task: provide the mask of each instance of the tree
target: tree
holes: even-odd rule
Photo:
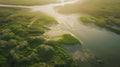
[[[0,67],[5,67],[5,66],[7,62],[7,58],[1,55],[0,56]]]
[[[55,51],[53,47],[43,44],[41,45],[37,48],[37,53],[40,57],[41,61],[48,61],[52,59],[55,53]]]

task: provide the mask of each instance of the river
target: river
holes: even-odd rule
[[[67,4],[73,4],[77,2],[82,2],[79,0],[73,0],[75,1],[70,0],[72,1],[61,3],[51,4],[40,6],[28,6],[12,5],[8,5],[0,4],[0,7],[9,7],[24,8],[28,8],[32,10],[30,11],[39,11],[49,15],[53,17],[60,23],[55,26],[51,27],[51,30],[46,32],[44,35],[48,36],[49,38],[53,38],[63,34],[65,33],[69,33],[73,35],[77,38],[82,41],[83,44],[80,46],[81,45],[77,45],[65,46],[67,50],[70,54],[76,63],[78,67],[118,67],[120,66],[119,61],[120,63],[120,52],[119,54],[120,48],[120,35],[118,35],[114,33],[98,27],[96,26],[87,26],[85,25],[77,19],[83,14],[71,14],[67,15],[58,13],[55,8],[58,6],[63,6]]]

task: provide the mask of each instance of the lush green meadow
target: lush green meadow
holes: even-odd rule
[[[118,34],[120,34],[120,7],[119,9],[120,5],[120,1],[118,0],[103,0],[105,1],[101,0],[91,0],[93,1],[89,0],[82,0],[82,3],[79,2],[75,4],[71,5],[67,5],[64,7],[60,7],[60,8],[59,12],[62,13],[69,13],[67,14],[72,13],[79,13],[85,15],[85,16],[80,17],[80,20],[84,23],[90,24],[92,23],[102,28],[104,28],[108,30],[112,31]]]
[[[67,52],[64,46],[63,45],[71,43],[70,41],[73,40],[72,44],[73,43],[79,43],[79,41],[77,39],[70,35],[63,35],[64,38],[59,40],[49,40],[46,36],[42,35],[44,34],[44,32],[48,31],[50,26],[53,25],[57,24],[56,20],[53,18],[42,13],[38,12],[32,12],[27,9],[8,8],[7,8],[0,8],[0,67],[49,67],[75,67],[75,64],[71,57]],[[66,37],[70,39],[66,41],[65,39]]]

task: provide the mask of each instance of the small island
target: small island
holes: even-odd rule
[[[81,42],[76,38],[70,34],[66,34],[62,35],[62,37],[59,37],[61,38],[57,41],[60,43],[66,45],[73,45],[80,44],[81,46]]]

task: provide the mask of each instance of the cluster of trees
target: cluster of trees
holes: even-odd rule
[[[48,26],[52,24],[55,24],[56,21],[52,18],[44,15],[42,14],[38,15],[34,14],[29,15],[29,13],[24,11],[25,10],[20,10],[16,9],[15,8],[13,12],[8,12],[11,10],[12,11],[13,9],[12,9],[0,8],[0,10],[2,9],[2,11],[0,11],[0,16],[1,14],[0,18],[5,18],[0,20],[0,67],[48,67],[46,66],[55,67],[75,67],[75,65],[72,59],[69,55],[65,50],[65,49],[62,44],[61,44],[56,41],[47,41],[45,37],[43,35],[44,32],[49,29]],[[39,17],[38,18],[29,28],[28,25],[31,22],[29,21],[35,17]],[[13,13],[15,12],[16,10],[16,13]]]

